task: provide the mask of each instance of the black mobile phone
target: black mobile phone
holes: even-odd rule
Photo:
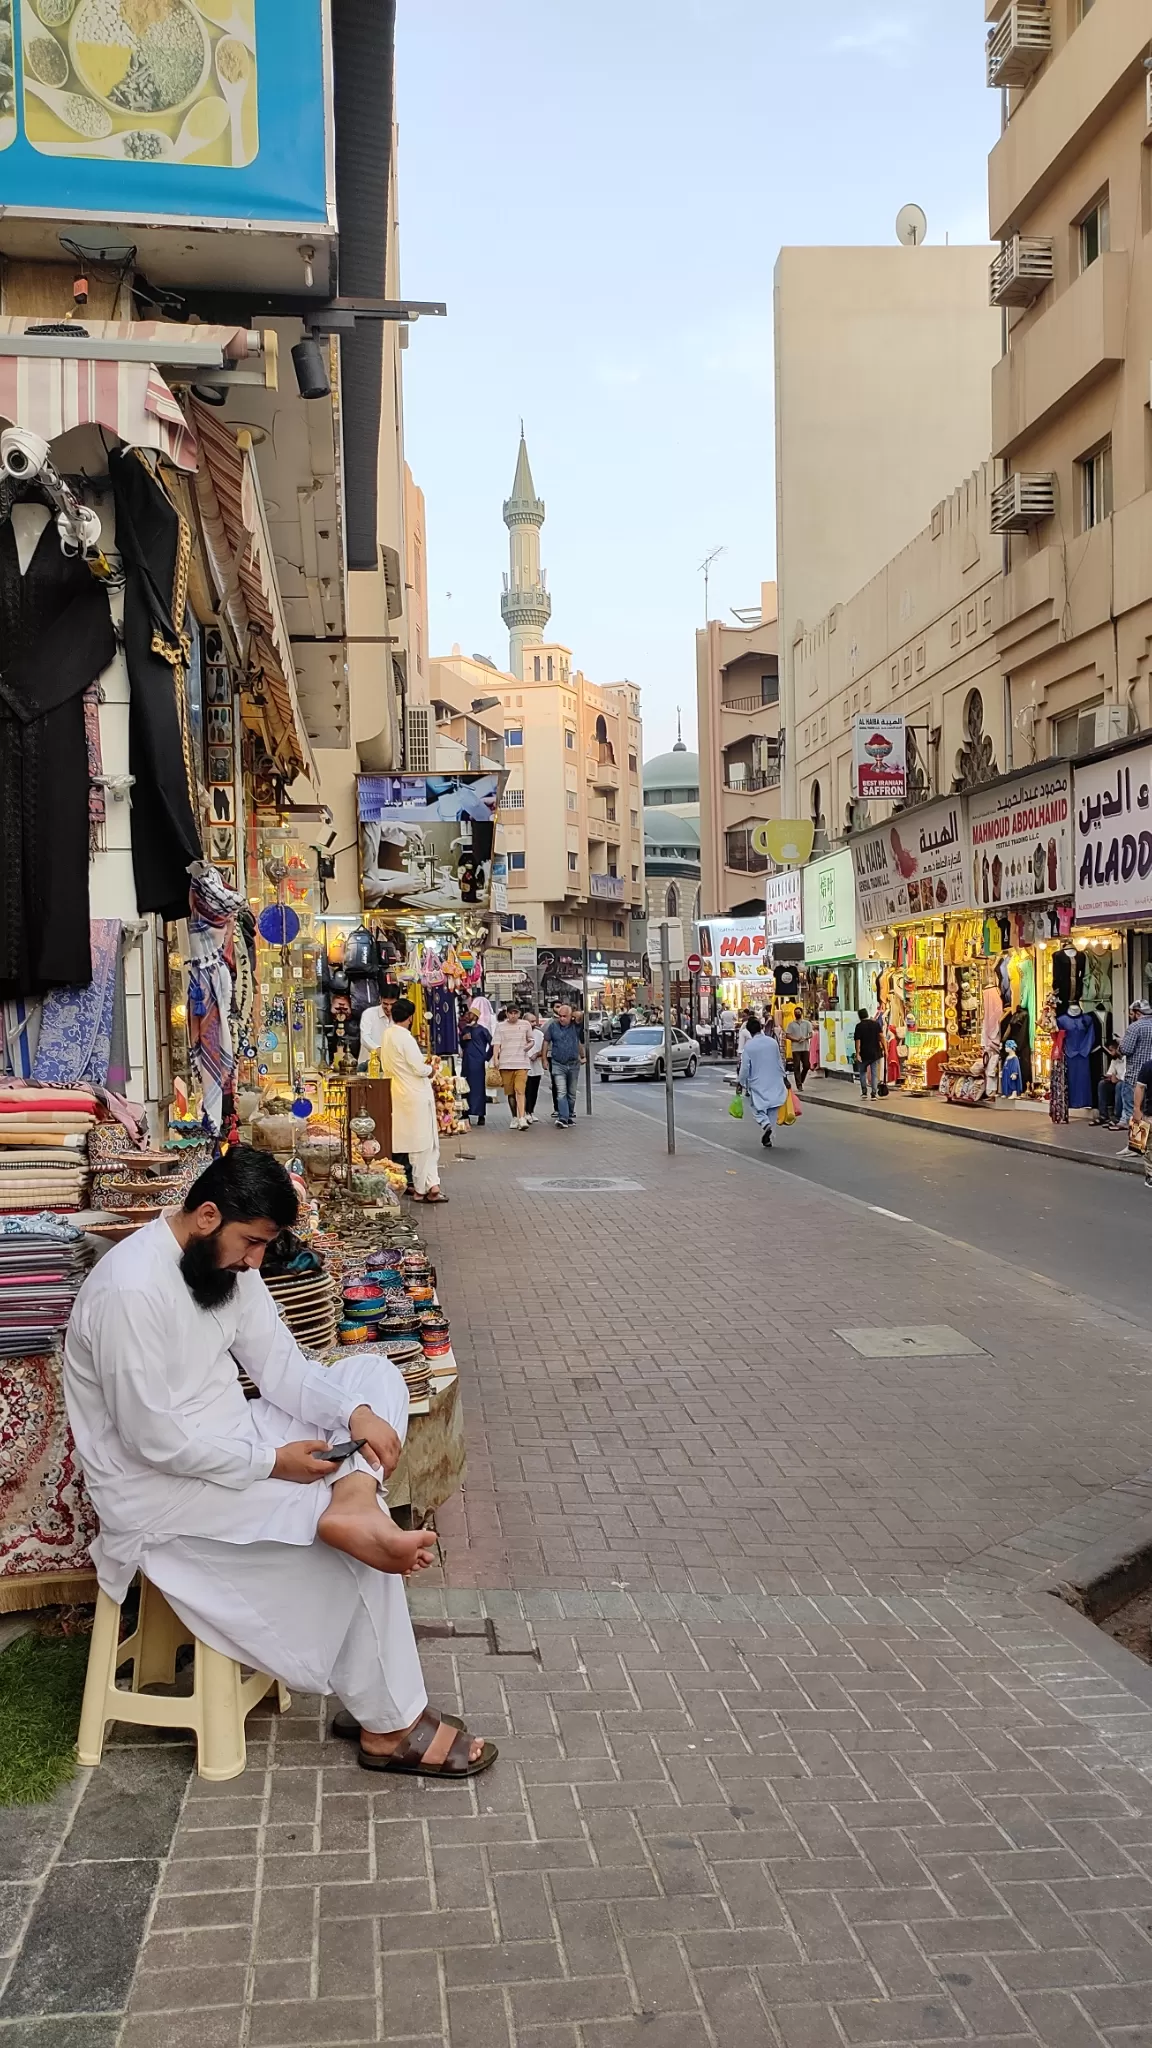
[[[331,1446],[325,1451],[313,1451],[313,1457],[322,1461],[344,1461],[360,1451],[368,1440],[362,1439],[349,1441]]]

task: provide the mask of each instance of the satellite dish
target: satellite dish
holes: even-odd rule
[[[896,221],[896,231],[899,242],[906,246],[919,246],[925,241],[927,230],[927,219],[922,207],[913,203],[901,208]]]

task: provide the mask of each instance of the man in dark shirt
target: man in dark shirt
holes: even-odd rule
[[[545,1029],[542,1056],[552,1075],[556,1089],[556,1106],[560,1128],[569,1128],[573,1120],[579,1072],[584,1059],[584,1049],[579,1025],[575,1022],[571,1006],[558,1004],[555,1016]]]
[[[881,1028],[878,1020],[869,1017],[867,1010],[862,1008],[858,1013],[859,1020],[854,1033],[855,1055],[855,1070],[861,1087],[862,1097],[876,1099],[878,1086],[883,1074],[883,1044]]]

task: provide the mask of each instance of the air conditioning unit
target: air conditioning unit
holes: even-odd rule
[[[1128,732],[1128,714],[1126,706],[1112,704],[1096,708],[1093,714],[1094,732],[1092,744],[1095,749],[1100,749],[1126,737]]]
[[[1021,88],[1027,85],[1050,52],[1052,39],[1051,15],[1048,6],[1040,0],[1013,0],[989,34],[987,44],[987,77],[989,86],[996,88]]]
[[[1052,238],[1016,235],[1002,245],[1000,252],[991,265],[990,280],[990,299],[993,306],[1027,307],[1037,299],[1054,279],[1054,242]]]
[[[1020,473],[1011,475],[993,491],[991,502],[991,530],[995,535],[1025,532],[1047,519],[1054,517],[1056,509],[1056,479],[1053,473]]]
[[[416,774],[429,773],[433,767],[433,715],[430,706],[410,706],[405,709],[405,724],[404,767],[407,772]]]

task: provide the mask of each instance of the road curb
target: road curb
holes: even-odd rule
[[[840,1101],[816,1094],[805,1094],[804,1103],[892,1123],[937,1134],[983,1143],[1126,1174],[1143,1173],[1142,1163],[1136,1155],[1110,1158],[1069,1148],[1059,1148],[1003,1132],[947,1124],[885,1108],[874,1111],[852,1101]]]

